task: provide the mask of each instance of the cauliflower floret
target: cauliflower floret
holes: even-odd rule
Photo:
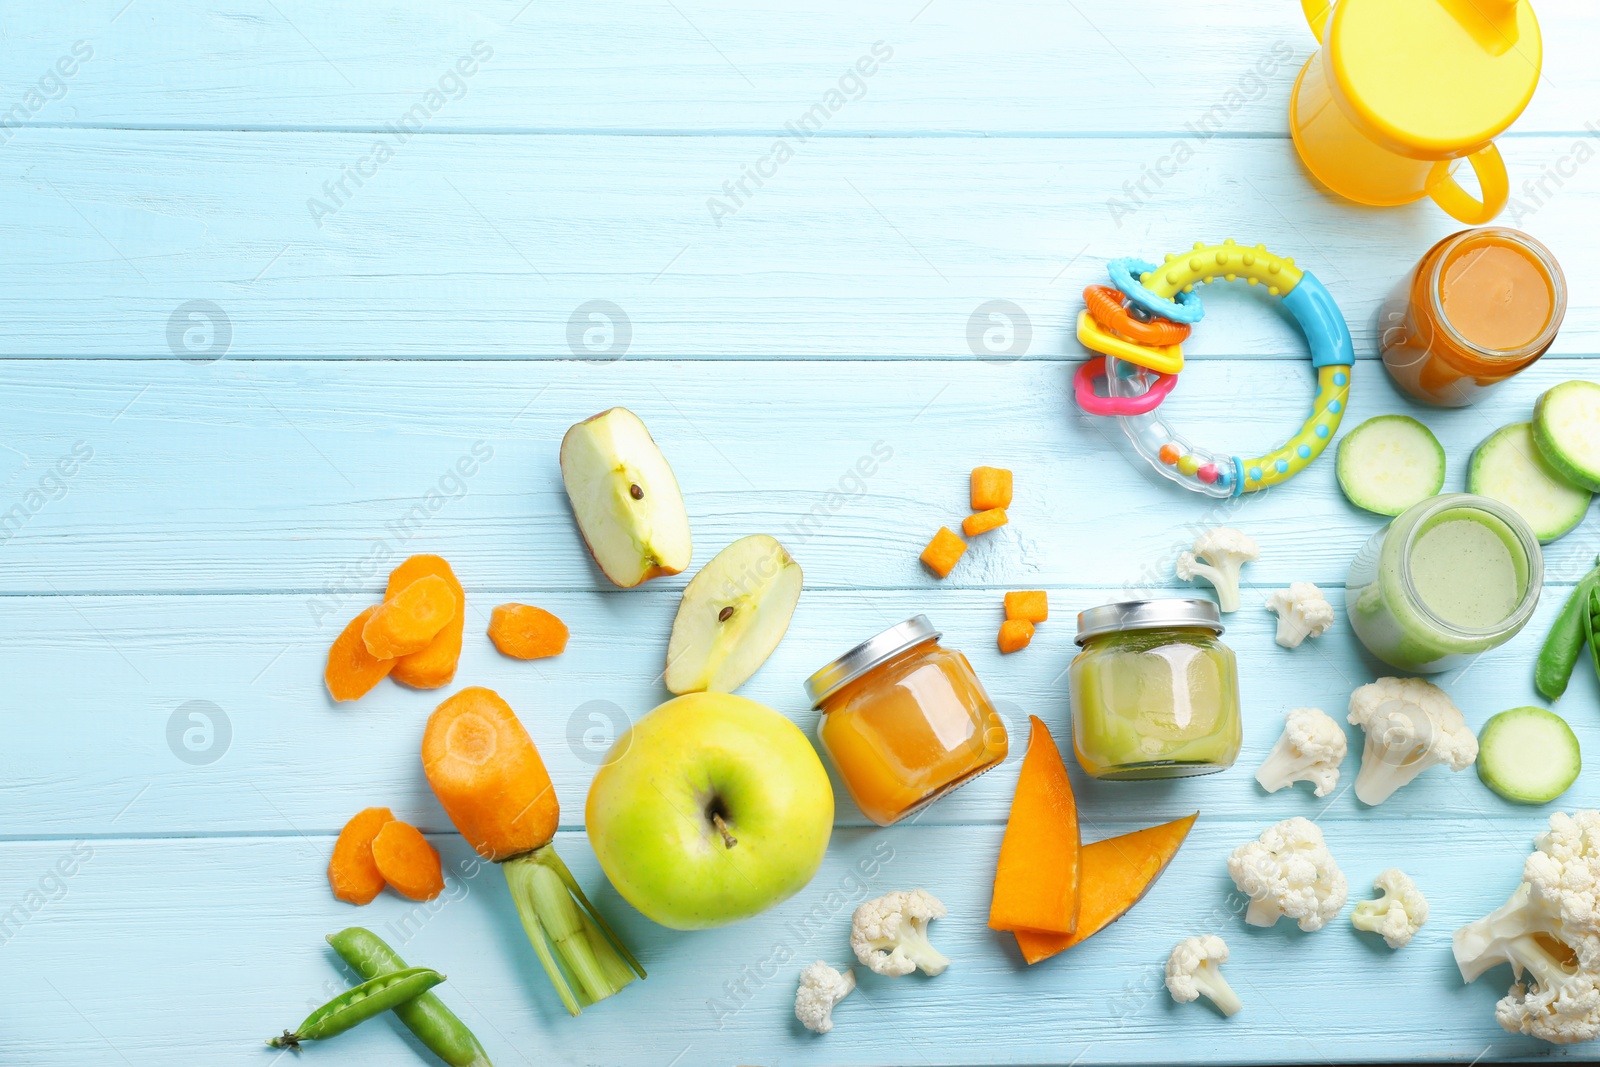
[[[1226,613],[1238,610],[1240,598],[1240,572],[1244,563],[1259,559],[1260,551],[1256,541],[1241,531],[1228,527],[1216,527],[1200,534],[1194,542],[1192,551],[1180,553],[1175,563],[1176,575],[1187,582],[1202,578],[1214,586],[1218,598],[1220,611]]]
[[[1273,592],[1267,599],[1266,608],[1280,616],[1275,639],[1282,648],[1297,648],[1308,638],[1321,637],[1333,625],[1335,618],[1334,610],[1316,584],[1305,582],[1293,582],[1289,588]]]
[[[1211,934],[1185,938],[1171,952],[1166,968],[1166,986],[1175,1002],[1190,1003],[1202,995],[1210,999],[1225,1016],[1233,1016],[1243,1005],[1221,973],[1220,965],[1229,958],[1229,949],[1220,937]]]
[[[1295,919],[1302,931],[1318,931],[1340,912],[1348,896],[1347,880],[1334,862],[1318,826],[1303,817],[1293,817],[1266,828],[1258,839],[1236,848],[1228,858],[1228,870],[1238,889],[1251,899],[1245,919],[1251,925],[1269,927],[1285,916]]]
[[[847,969],[842,973],[820,959],[802,970],[795,1001],[795,1014],[802,1024],[814,1032],[824,1034],[830,1032],[833,1027],[831,1010],[857,987],[853,969]]]
[[[1350,698],[1348,721],[1363,728],[1366,734],[1360,768],[1353,790],[1366,805],[1379,805],[1424,770],[1437,764],[1446,764],[1455,772],[1473,765],[1478,753],[1478,740],[1450,698],[1442,689],[1421,679],[1385,677],[1355,689]]]
[[[1280,739],[1256,773],[1256,780],[1269,792],[1275,792],[1301,780],[1313,783],[1316,797],[1325,796],[1335,788],[1339,779],[1341,765],[1349,747],[1344,730],[1327,713],[1315,708],[1296,708],[1286,713],[1285,729]]]
[[[943,973],[951,961],[933,948],[927,937],[928,921],[946,917],[946,908],[939,900],[923,889],[910,891],[896,891],[865,902],[854,911],[850,941],[852,949],[861,963],[876,973],[889,976],[903,976],[919,968],[931,977]]]
[[[1389,868],[1378,875],[1373,886],[1384,894],[1380,898],[1357,903],[1350,919],[1356,929],[1380,934],[1391,950],[1406,946],[1428,919],[1428,903],[1411,878],[1397,868]]]
[[[1600,812],[1585,810],[1572,815],[1553,813],[1548,831],[1535,838],[1536,850],[1525,861],[1522,884],[1497,911],[1454,932],[1454,954],[1464,980],[1470,983],[1498,963],[1511,963],[1516,980],[1496,1007],[1496,1018],[1505,1029],[1561,1045],[1600,1037]]]

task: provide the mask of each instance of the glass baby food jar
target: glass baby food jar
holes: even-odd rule
[[[1380,310],[1381,348],[1384,365],[1395,382],[1411,396],[1436,406],[1459,407],[1473,403],[1494,387],[1530,366],[1550,347],[1562,323],[1567,302],[1564,275],[1548,247],[1513,228],[1485,227],[1455,233],[1434,245],[1396,287]]]
[[[931,803],[1004,759],[1008,750],[1007,731],[965,655],[938,645],[940,633],[920,614],[861,643],[816,672],[804,684],[808,696],[822,713],[817,734],[851,796],[864,815],[879,825],[889,825]]]
[[[1235,655],[1219,638],[1224,629],[1216,603],[1201,599],[1162,599],[1113,603],[1079,613],[1076,643],[1082,648],[1068,669],[1075,754],[1085,771],[1094,778],[1131,780],[1176,778],[1209,774],[1232,766],[1240,750],[1242,736]]]
[[[1389,665],[1417,673],[1437,673],[1460,665],[1475,655],[1504,643],[1521,630],[1535,609],[1542,587],[1543,560],[1538,539],[1512,507],[1484,497],[1460,493],[1439,495],[1413,505],[1372,536],[1356,556],[1348,572],[1346,606],[1353,631],[1370,653]]]

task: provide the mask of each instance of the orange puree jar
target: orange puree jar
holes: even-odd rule
[[[811,676],[804,685],[814,707],[822,711],[817,734],[856,805],[872,822],[887,826],[931,803],[1004,759],[1009,747],[1005,728],[965,655],[939,646],[940,633],[920,614],[858,645]]]
[[[1495,226],[1462,231],[1435,244],[1396,288],[1380,312],[1381,348],[1385,367],[1399,386],[1418,400],[1441,406],[1460,407],[1473,403],[1494,386],[1525,369],[1547,350],[1561,325],[1566,306],[1565,279],[1554,257],[1542,243],[1519,231]]]

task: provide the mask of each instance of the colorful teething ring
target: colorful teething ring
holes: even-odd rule
[[[1190,289],[1183,289],[1168,295],[1158,293],[1142,284],[1141,279],[1156,269],[1155,265],[1132,257],[1111,260],[1107,265],[1112,284],[1127,298],[1151,314],[1182,324],[1192,325],[1200,321],[1204,313],[1200,298]]]
[[[1143,320],[1134,317],[1129,311],[1122,293],[1113,287],[1104,285],[1087,286],[1083,294],[1087,310],[1099,325],[1138,344],[1161,346],[1181,344],[1190,334],[1192,327],[1156,316]]]
[[[1184,361],[1181,345],[1154,346],[1137,344],[1103,327],[1086,309],[1079,314],[1077,325],[1077,338],[1085,347],[1109,357],[1115,357],[1162,374],[1174,375],[1183,370]]]
[[[1123,417],[1147,414],[1160,405],[1171,392],[1177,381],[1176,375],[1152,373],[1140,367],[1135,377],[1145,377],[1145,392],[1135,396],[1098,396],[1093,389],[1094,380],[1116,372],[1107,368],[1108,359],[1114,362],[1114,357],[1101,356],[1087,361],[1079,367],[1074,377],[1074,392],[1076,401],[1083,410],[1091,414],[1113,417]]]
[[[1310,415],[1291,439],[1278,448],[1257,457],[1229,456],[1196,447],[1165,425],[1153,409],[1140,414],[1118,416],[1134,448],[1164,476],[1194,491],[1220,498],[1255,491],[1284,482],[1319,456],[1336,434],[1346,405],[1354,357],[1352,340],[1344,318],[1330,294],[1313,274],[1296,269],[1293,260],[1271,254],[1262,246],[1242,248],[1230,240],[1213,247],[1198,242],[1188,254],[1168,255],[1160,268],[1145,263],[1136,284],[1152,299],[1148,304],[1118,283],[1119,290],[1157,314],[1170,318],[1166,305],[1198,318],[1203,312],[1193,286],[1221,279],[1265,285],[1270,293],[1281,297],[1307,339],[1318,383]],[[1106,364],[1107,391],[1120,399],[1146,396],[1148,382],[1139,374],[1124,378],[1110,359]],[[1112,279],[1117,280],[1116,265],[1134,266],[1139,261],[1113,261]]]

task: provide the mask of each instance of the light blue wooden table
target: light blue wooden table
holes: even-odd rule
[[[1357,337],[1351,421],[1398,410],[1424,417],[1448,449],[1454,488],[1474,445],[1600,351],[1600,166],[1594,166],[1600,13],[1583,0],[1542,0],[1546,78],[1504,147],[1518,200],[1503,219],[1547,241],[1567,269],[1572,305],[1553,353],[1477,409],[1417,410],[1372,361],[1376,302],[1451,221],[1428,205],[1377,213],[1325,198],[1300,173],[1284,129],[1287,89],[1313,43],[1291,2],[1125,3],[625,0],[605,5],[494,0],[343,5],[292,0],[103,0],[27,6],[0,7],[0,394],[0,511],[18,515],[0,545],[6,757],[0,804],[0,1064],[269,1064],[262,1040],[347,983],[321,936],[359,922],[451,977],[443,990],[500,1064],[727,1065],[1321,1061],[1586,1055],[1503,1034],[1491,1016],[1508,971],[1463,988],[1448,952],[1450,931],[1504,899],[1548,811],[1505,804],[1468,773],[1431,772],[1382,807],[1260,791],[1250,776],[1293,705],[1342,711],[1350,690],[1376,674],[1344,628],[1292,654],[1274,647],[1265,592],[1298,579],[1339,590],[1350,555],[1379,523],[1342,500],[1327,459],[1282,488],[1222,511],[1130,461],[1115,427],[1077,414],[1068,397],[1078,292],[1113,258],[1235,236],[1297,257],[1336,293]],[[920,611],[972,658],[1019,740],[1033,712],[1065,739],[1074,611],[1139,590],[1176,591],[1170,561],[1197,529],[1226,517],[1264,547],[1228,636],[1244,672],[1246,749],[1233,772],[1176,784],[1076,784],[1091,839],[1200,809],[1195,833],[1157,887],[1126,919],[1066,956],[1031,969],[983,921],[1016,759],[898,829],[872,829],[843,798],[829,859],[806,892],[743,926],[686,935],[654,927],[606,887],[582,836],[582,798],[604,739],[667,695],[655,681],[684,575],[619,593],[587,562],[560,487],[555,447],[568,424],[617,403],[642,414],[676,467],[694,523],[696,568],[737,535],[773,532],[805,566],[807,588],[786,641],[743,692],[813,728],[800,680],[850,643]],[[651,978],[573,1021],[549,991],[497,875],[452,876],[445,896],[421,908],[388,894],[362,910],[332,900],[323,871],[335,832],[357,808],[380,803],[429,830],[453,872],[471,856],[426,789],[415,752],[434,694],[385,685],[356,706],[332,706],[319,677],[329,639],[382,589],[385,554],[446,555],[468,589],[468,639],[457,682],[499,688],[539,742],[565,808],[560,848],[649,968]],[[1317,817],[1358,898],[1383,866],[1403,865],[1431,897],[1434,919],[1396,954],[1338,922],[1316,935],[1244,927],[1223,866],[1227,850],[1293,813]],[[1290,323],[1251,293],[1214,289],[1171,415],[1202,442],[1242,452],[1276,443],[1302,418],[1309,371]],[[956,963],[938,980],[868,978],[820,1039],[792,1019],[795,974],[813,958],[845,963],[850,909],[866,895],[922,885],[949,904],[935,939]],[[1528,671],[1540,635],[1598,543],[1592,522],[1548,549],[1544,603],[1523,636],[1444,681],[1474,723],[1535,698]],[[1016,470],[1013,524],[981,540],[949,580],[934,582],[915,559],[930,532],[963,516],[966,470],[982,462]],[[1176,939],[1210,929],[1226,935],[1245,1012],[1231,1021],[1166,997],[1160,967]],[[566,654],[534,665],[503,660],[481,635],[490,606],[512,598],[547,606],[572,626]],[[384,1020],[305,1053],[306,1063],[420,1064],[408,1035]],[[1027,652],[1002,660],[993,647],[1001,590],[1048,587],[1054,613]],[[973,354],[970,317],[997,299],[1027,315],[1013,352]],[[1561,706],[1589,753],[1600,753],[1600,687],[1584,668]],[[875,447],[893,453],[868,480],[849,473]],[[1560,806],[1600,805],[1592,774]],[[469,479],[450,473],[474,448],[489,455]],[[793,126],[819,102],[828,116],[803,138]]]

